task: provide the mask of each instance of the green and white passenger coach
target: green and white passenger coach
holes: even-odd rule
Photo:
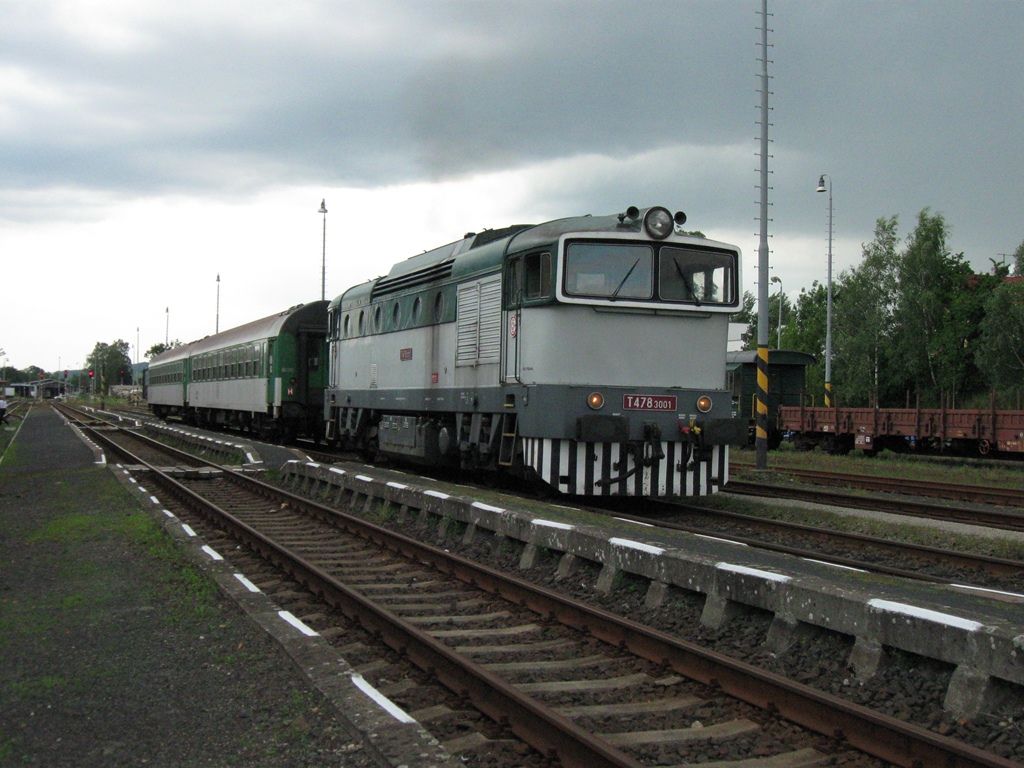
[[[330,303],[328,340],[330,367],[324,405],[327,439],[365,452],[430,464],[503,471],[539,481],[562,493],[588,495],[682,496],[712,493],[728,481],[728,446],[745,440],[744,424],[731,416],[731,399],[725,383],[728,316],[740,308],[740,253],[738,248],[682,231],[686,216],[661,207],[629,208],[619,215],[577,217],[474,234],[396,264],[386,276],[349,289]]]
[[[266,437],[289,439],[299,435],[319,436],[323,434],[322,407],[327,371],[326,359],[327,301],[296,305],[282,312],[169,350],[153,358],[149,370],[148,401],[153,412],[160,417],[177,416],[191,424],[236,426]]]

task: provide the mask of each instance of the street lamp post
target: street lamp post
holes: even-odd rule
[[[323,214],[323,231],[322,254],[322,285],[321,300],[325,300],[325,289],[326,239],[326,218],[327,210],[325,204],[325,199],[323,199],[318,213]]]
[[[781,340],[783,317],[783,299],[782,282],[781,278],[777,276],[773,276],[770,281],[772,283],[779,283],[779,302],[778,325],[778,337],[777,348],[781,350]]]
[[[828,193],[828,251],[827,284],[825,361],[824,403],[826,407],[833,407],[831,370],[832,356],[832,306],[833,302],[832,281],[832,250],[833,228],[833,210],[832,195],[833,181],[829,174],[821,174],[816,191]],[[826,179],[829,181],[826,187]]]

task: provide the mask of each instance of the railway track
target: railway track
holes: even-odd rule
[[[266,559],[314,594],[371,632],[403,660],[411,662],[529,744],[542,756],[553,756],[563,765],[605,766],[676,765],[686,762],[752,756],[790,766],[821,764],[834,758],[857,761],[853,749],[897,765],[1013,765],[1008,761],[685,642],[271,486],[230,470],[177,479],[132,455],[129,463],[147,468],[148,481]],[[370,497],[354,492],[342,502],[352,507],[369,506]],[[427,724],[444,712],[425,712]],[[91,430],[98,441],[106,439],[102,430]]]
[[[941,482],[930,480],[917,480],[905,478],[860,475],[849,473],[778,466],[772,469],[776,473],[812,482],[816,485],[837,486],[875,491],[890,494],[921,496],[963,501],[969,503],[998,505],[1012,507],[1024,507],[1024,487],[1016,489]],[[754,464],[731,461],[731,473],[754,470]]]
[[[643,515],[615,512],[622,519],[713,537],[724,537],[735,543],[782,553],[809,560],[921,581],[945,584],[952,583],[967,589],[1012,590],[1024,594],[1024,561],[896,541],[875,536],[824,529],[819,527],[682,503],[647,500]]]
[[[753,496],[790,499],[850,508],[866,509],[916,517],[1017,531],[1024,531],[1024,510],[1009,509],[949,506],[907,498],[897,498],[889,496],[868,496],[853,492],[846,492],[816,488],[738,480],[730,480],[726,487],[727,492]]]

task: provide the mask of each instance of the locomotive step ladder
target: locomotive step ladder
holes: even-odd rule
[[[518,421],[516,412],[502,414],[502,430],[499,448],[498,465],[503,466],[511,466],[514,460],[516,439],[518,435]]]

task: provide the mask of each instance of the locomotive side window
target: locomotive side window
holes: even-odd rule
[[[434,322],[437,323],[441,322],[444,310],[444,300],[443,293],[439,292],[435,295],[434,308]]]
[[[505,306],[510,309],[515,308],[520,306],[522,297],[522,259],[519,257],[515,257],[508,262],[505,283]]]
[[[549,252],[529,254],[525,257],[525,279],[524,296],[528,299],[545,298],[551,296],[551,256]]]
[[[343,327],[343,334],[345,338],[348,338],[350,334],[350,324],[351,316],[347,313],[344,318]]]
[[[569,244],[566,253],[564,292],[568,295],[616,299],[653,299],[653,249],[645,245],[633,245],[577,242]]]
[[[412,310],[412,321],[414,324],[419,322],[421,314],[422,307],[422,303],[421,299],[418,295],[414,300]]]
[[[665,246],[661,250],[659,256],[659,295],[663,300],[689,302],[699,305],[703,303],[730,304],[735,303],[735,258],[730,254]]]

